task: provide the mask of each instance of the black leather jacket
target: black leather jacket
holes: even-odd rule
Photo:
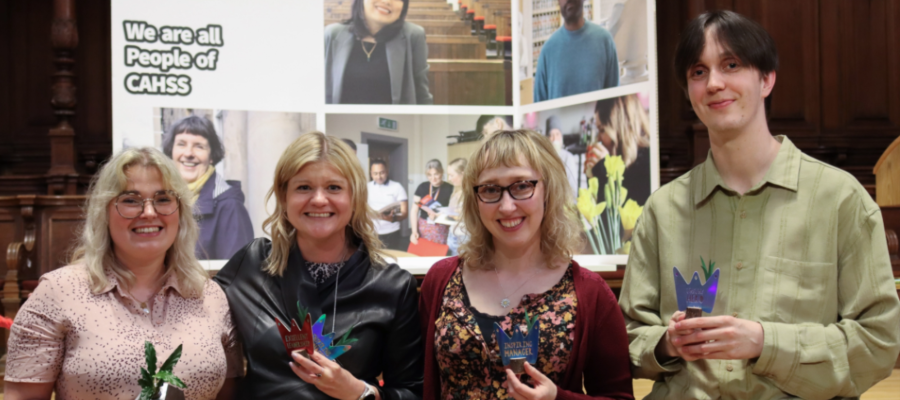
[[[226,293],[234,320],[242,341],[248,367],[246,377],[238,382],[237,399],[331,399],[312,385],[306,383],[296,376],[289,366],[290,359],[275,324],[275,317],[289,324],[291,318],[297,319],[297,302],[307,308],[313,323],[324,313],[327,317],[323,333],[332,332],[336,275],[317,286],[306,268],[300,251],[295,245],[282,278],[274,277],[261,270],[271,250],[271,241],[262,237],[255,240],[233,256],[214,279]],[[421,399],[423,378],[423,355],[418,310],[417,282],[412,275],[395,264],[379,267],[372,266],[363,245],[339,271],[335,341],[352,327],[350,337],[358,339],[347,352],[336,359],[348,372],[377,387],[376,377],[383,372],[384,387],[380,389],[383,399]]]

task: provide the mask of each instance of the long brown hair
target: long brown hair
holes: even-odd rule
[[[631,165],[636,159],[639,148],[649,147],[649,118],[636,95],[632,94],[615,98],[600,100],[596,103],[595,111],[601,131],[613,140],[614,146],[613,155],[621,155],[626,167]]]

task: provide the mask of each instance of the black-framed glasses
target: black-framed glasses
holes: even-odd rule
[[[150,201],[156,213],[165,216],[175,213],[179,208],[179,200],[177,195],[171,191],[167,190],[158,192],[150,198],[144,198],[140,195],[135,193],[124,193],[119,195],[116,199],[115,207],[120,216],[127,219],[133,219],[138,217],[144,213],[146,201]]]
[[[495,203],[500,201],[504,191],[508,191],[513,200],[527,200],[534,196],[536,186],[539,180],[526,180],[515,182],[505,187],[500,185],[490,184],[477,185],[473,187],[478,198],[485,203]]]

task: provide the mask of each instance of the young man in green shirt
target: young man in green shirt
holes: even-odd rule
[[[856,397],[889,374],[900,350],[900,302],[895,291],[880,209],[853,176],[803,154],[784,136],[773,137],[767,126],[764,101],[775,85],[778,60],[773,40],[761,26],[733,12],[719,11],[702,15],[689,24],[676,51],[675,69],[697,115],[709,130],[711,148],[707,161],[652,194],[636,227],[620,299],[627,326],[634,377],[656,380],[649,398],[779,398],[795,396],[806,398]],[[676,301],[673,267],[677,267],[686,278],[701,270],[701,262],[720,268],[715,306],[709,315],[686,320]]]

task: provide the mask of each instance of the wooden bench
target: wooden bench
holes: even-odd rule
[[[469,10],[475,10],[475,16],[481,16],[485,17],[484,25],[497,25],[497,36],[511,36],[511,7],[509,1],[503,0],[463,0],[462,4],[467,6]]]
[[[466,59],[479,60],[486,59],[486,43],[479,40],[479,38],[474,36],[456,35],[427,35],[426,40],[428,48],[428,54],[429,58],[442,59]]]
[[[425,4],[450,5],[446,0],[411,0],[410,4],[411,8],[414,4]],[[326,6],[341,5],[351,6],[354,0],[325,0],[324,3]]]
[[[497,36],[512,36],[511,19],[511,11],[505,10],[494,10],[486,16],[485,24],[494,24],[497,28]]]
[[[418,25],[424,28],[427,35],[470,35],[470,27],[463,22],[458,20],[413,20],[407,19],[408,22]],[[335,23],[339,23],[343,20],[329,19],[325,19],[325,26]]]
[[[452,10],[452,8],[449,3],[436,1],[428,2],[417,1],[409,2],[409,10],[429,9]],[[352,5],[352,0],[331,0],[324,3],[326,12],[327,12],[329,8],[336,8],[343,7],[349,10]]]
[[[511,105],[511,68],[501,60],[463,60],[429,59],[429,80],[431,93],[434,97],[434,104],[439,105]]]
[[[407,14],[407,19],[416,20],[451,20],[458,21],[460,17],[448,8],[445,10],[423,9],[410,9]],[[349,19],[351,15],[350,8],[348,7],[326,9],[325,14],[325,19],[333,19],[342,20]]]
[[[469,10],[474,10],[476,16],[485,16],[486,18],[494,11],[506,11],[511,12],[511,3],[506,0],[463,0],[463,4],[467,6]]]

